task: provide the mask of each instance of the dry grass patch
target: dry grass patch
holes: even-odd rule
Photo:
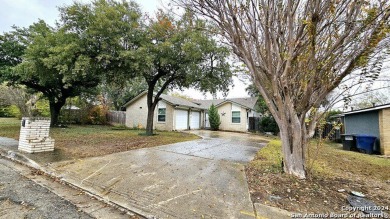
[[[390,209],[390,159],[382,158],[377,156],[342,150],[342,145],[333,143],[326,143],[321,147],[318,148],[319,152],[316,160],[312,166],[312,170],[310,176],[307,180],[300,180],[294,177],[282,173],[281,160],[281,141],[273,140],[265,147],[259,151],[255,159],[247,166],[246,171],[248,177],[249,185],[253,201],[285,209],[293,212],[308,213],[329,213],[333,212],[346,213],[352,213],[343,211],[342,206],[349,206],[346,199],[351,191],[356,191],[364,193],[368,198],[380,206],[388,206]],[[310,154],[314,156],[317,149],[316,142],[312,141]],[[339,192],[340,189],[345,189],[345,192]],[[307,164],[312,164],[310,159]]]

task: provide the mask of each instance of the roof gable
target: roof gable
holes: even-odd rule
[[[193,108],[204,109],[197,104],[185,99],[168,95],[164,94],[161,94],[160,98],[168,104],[172,105],[173,106],[180,106],[184,107]],[[125,104],[124,103],[124,107],[126,107],[130,105],[136,101],[140,98],[147,94],[147,91],[144,91],[129,101]]]
[[[248,97],[246,98],[235,98],[223,99],[203,100],[196,100],[196,103],[200,104],[200,106],[206,109],[211,108],[209,107],[213,104],[218,107],[226,103],[230,103],[238,105],[244,108],[254,110],[257,100],[257,98],[255,97]]]
[[[161,98],[170,104],[176,106],[180,106],[192,108],[200,108],[198,109],[202,108],[197,104],[188,100],[178,97],[176,97],[164,94],[161,94]]]
[[[125,108],[130,105],[137,100],[143,96],[147,94],[147,91],[144,91],[138,95],[123,105],[124,108],[125,106]]]
[[[238,105],[244,108],[254,110],[256,105],[257,99],[256,97],[238,98],[221,99],[203,100],[199,100],[189,101],[189,100],[164,94],[161,94],[161,99],[173,106],[179,106],[191,108],[204,109],[209,109],[212,104],[213,104],[218,107],[226,103],[230,103]],[[123,106],[126,107],[128,106],[143,96],[147,94],[146,90],[128,102]]]

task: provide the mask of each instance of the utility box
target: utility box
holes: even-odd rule
[[[48,118],[22,117],[21,126],[19,141],[18,150],[29,153],[36,153],[41,152],[54,151],[54,139],[49,137],[50,125],[50,119]]]

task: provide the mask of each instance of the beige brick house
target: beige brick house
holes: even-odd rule
[[[154,128],[161,130],[170,130],[205,129],[210,127],[208,120],[208,114],[207,112],[212,103],[216,106],[220,115],[221,121],[220,129],[223,130],[244,132],[248,130],[248,118],[258,116],[254,109],[257,99],[253,97],[243,98],[222,99],[208,100],[194,100],[190,101],[182,98],[162,94],[159,102],[154,114]],[[146,128],[147,110],[147,92],[145,91],[134,98],[124,105],[126,109],[126,126],[131,127]]]

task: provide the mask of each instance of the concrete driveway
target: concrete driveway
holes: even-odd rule
[[[255,218],[253,207],[249,193],[243,165],[254,157],[255,153],[265,144],[264,140],[245,134],[223,132],[193,131],[193,133],[200,135],[204,139],[136,150],[80,160],[54,163],[50,165],[51,170],[68,182],[97,194],[105,199],[152,218]]]

